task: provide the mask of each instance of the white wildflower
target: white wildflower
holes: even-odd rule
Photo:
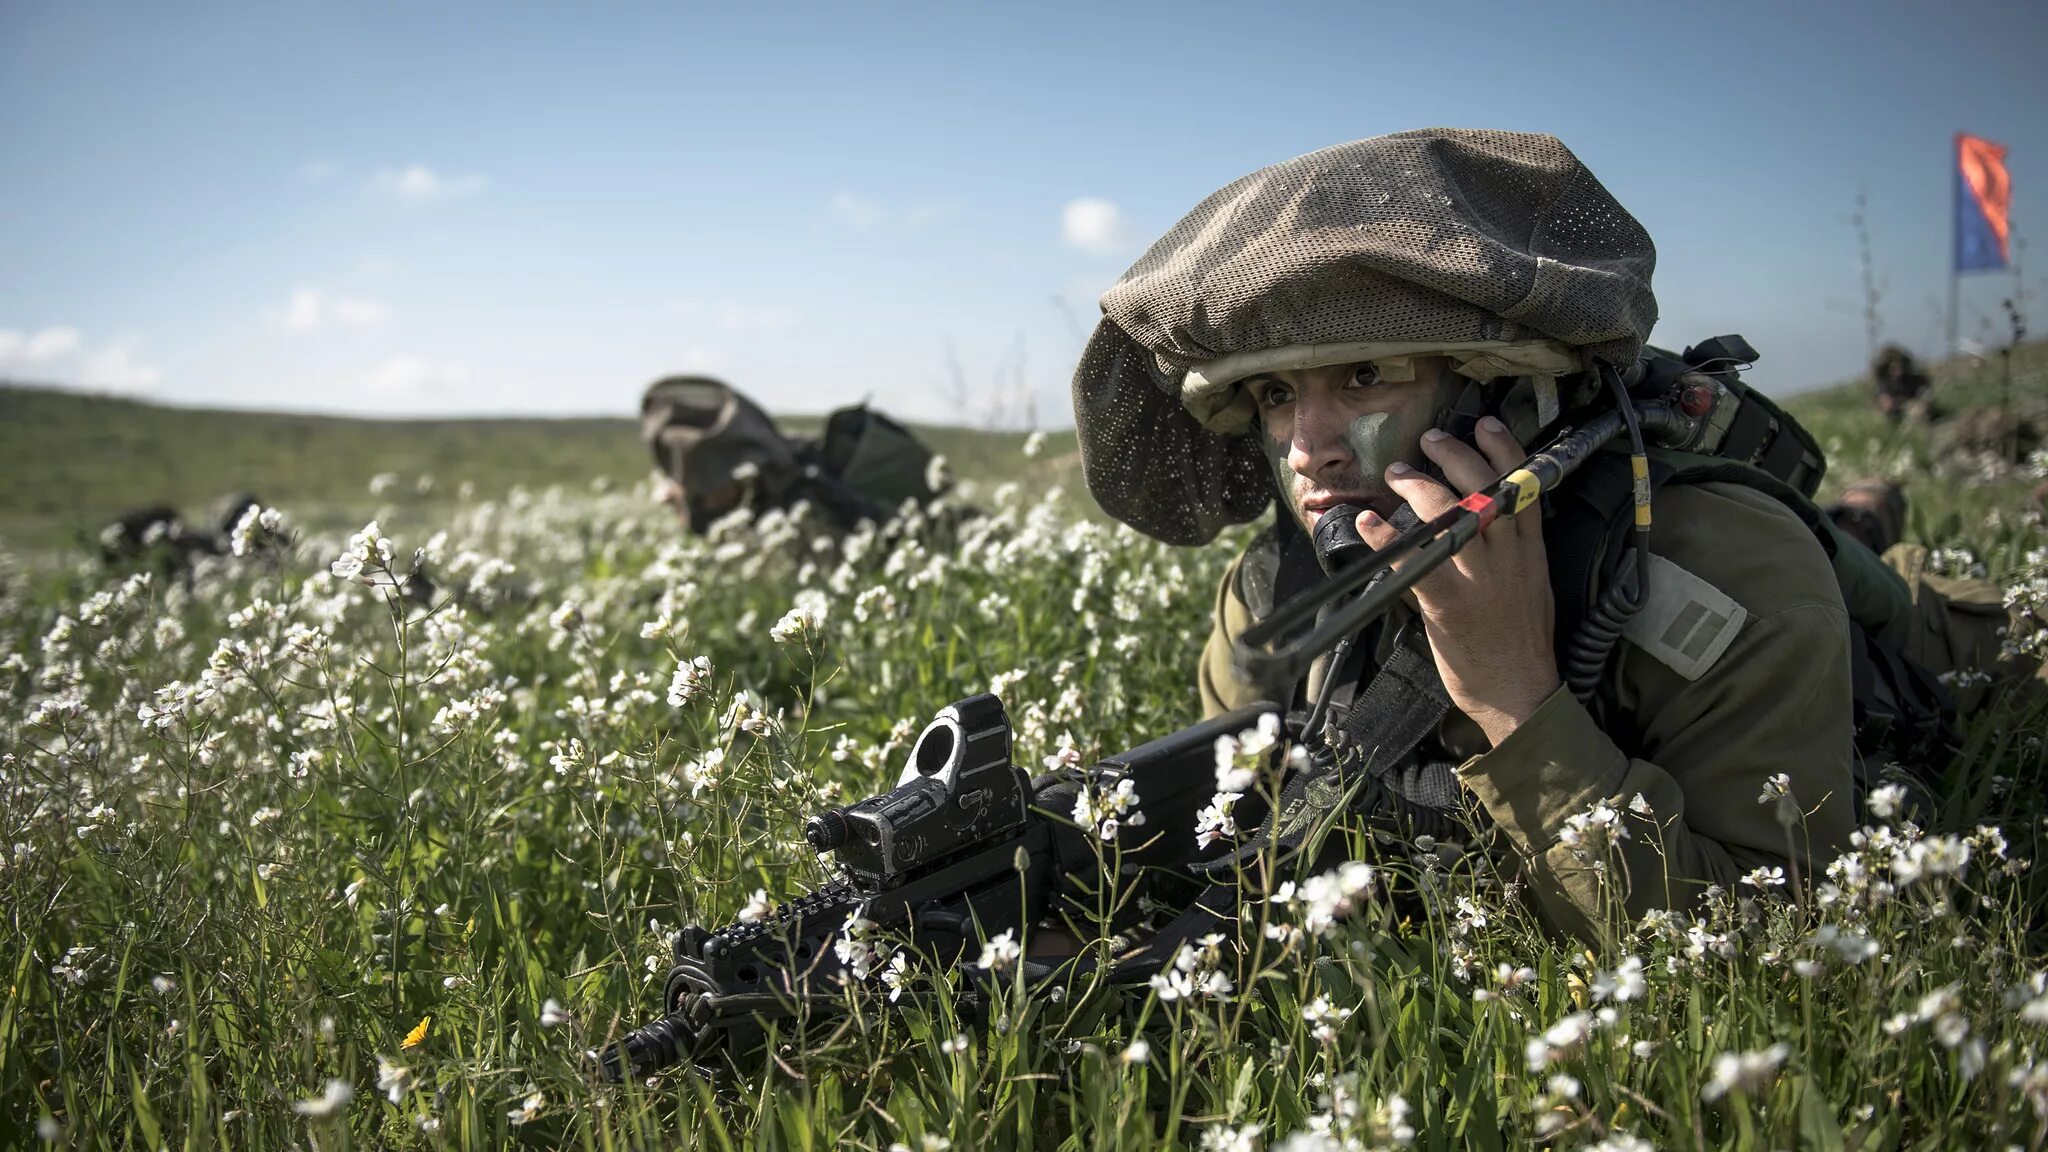
[[[1701,1091],[1702,1099],[1711,1102],[1722,1098],[1732,1091],[1755,1095],[1770,1087],[1776,1081],[1779,1069],[1791,1052],[1789,1045],[1778,1043],[1761,1050],[1719,1054],[1714,1058],[1709,1082]]]
[[[1078,826],[1090,829],[1103,841],[1114,841],[1121,825],[1140,826],[1145,823],[1145,813],[1133,809],[1140,803],[1133,780],[1125,778],[1118,780],[1112,789],[1102,790],[1093,782],[1086,783],[1078,791],[1071,817]]]
[[[535,1119],[544,1108],[545,1100],[543,1093],[537,1090],[528,1094],[518,1106],[507,1113],[508,1122],[515,1126],[523,1125]]]
[[[713,667],[708,657],[701,656],[680,660],[671,680],[666,698],[671,707],[683,707],[700,696],[710,688],[713,674]]]
[[[1318,936],[1326,936],[1333,931],[1337,922],[1356,908],[1370,891],[1377,874],[1372,866],[1361,861],[1346,861],[1333,870],[1311,877],[1297,888],[1290,883],[1283,884],[1271,900],[1297,912],[1304,930]]]
[[[1196,823],[1197,845],[1198,849],[1205,849],[1220,839],[1234,838],[1239,832],[1232,813],[1235,803],[1242,798],[1240,793],[1217,792],[1208,806],[1199,810]]]
[[[1642,998],[1647,990],[1643,962],[1637,957],[1629,956],[1612,972],[1598,972],[1589,986],[1595,1000],[1625,1002]]]
[[[1872,790],[1866,799],[1866,806],[1872,816],[1879,820],[1892,820],[1903,807],[1907,794],[1903,785],[1888,784]]]
[[[1261,1125],[1249,1124],[1238,1126],[1223,1123],[1212,1125],[1202,1131],[1199,1143],[1201,1152],[1258,1152]]]
[[[707,789],[716,790],[727,756],[723,748],[710,748],[698,757],[685,763],[680,770],[682,780],[690,785],[693,800]]]
[[[413,1074],[409,1068],[392,1063],[388,1058],[378,1055],[377,1060],[377,1089],[384,1093],[389,1103],[395,1105],[399,1104],[410,1088],[413,1080]]]
[[[325,1082],[321,1095],[313,1098],[295,1101],[291,1106],[297,1114],[315,1120],[331,1118],[341,1112],[353,1098],[354,1089],[349,1082],[339,1079],[330,1079]]]
[[[1565,844],[1576,858],[1587,861],[1602,859],[1611,846],[1630,838],[1629,830],[1622,824],[1619,812],[1603,800],[1586,811],[1568,817],[1558,835],[1559,842]]]
[[[903,952],[897,950],[883,967],[881,975],[883,982],[888,989],[888,999],[893,1002],[897,1001],[909,983],[911,976],[907,958]]]
[[[1311,1025],[1311,1035],[1320,1043],[1327,1045],[1335,1043],[1338,1028],[1353,1015],[1354,1009],[1335,1007],[1325,996],[1319,995],[1303,1008],[1303,1019]]]
[[[1782,887],[1787,883],[1783,867],[1773,866],[1771,867],[1757,867],[1739,879],[1741,884],[1762,889],[1776,887]]]
[[[876,955],[876,949],[866,940],[876,925],[856,912],[846,919],[834,947],[835,954],[855,980],[866,980],[870,974]]]
[[[1595,1018],[1590,1012],[1578,1012],[1563,1017],[1538,1036],[1528,1040],[1525,1046],[1525,1061],[1529,1071],[1533,1074],[1542,1072],[1548,1064],[1561,1059],[1575,1051],[1583,1045],[1595,1027]]]
[[[1015,963],[1022,955],[1021,949],[1014,937],[1014,930],[1007,930],[985,941],[981,956],[976,962],[977,966],[992,971],[1000,971]]]

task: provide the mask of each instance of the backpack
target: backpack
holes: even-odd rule
[[[1752,361],[1757,353],[1738,336],[1716,338],[1677,355],[1646,347],[1639,398],[1692,372],[1711,376],[1742,401],[1724,431],[1704,453],[1649,449],[1652,491],[1675,485],[1714,482],[1740,484],[1775,498],[1806,525],[1830,560],[1850,621],[1858,803],[1888,760],[1939,770],[1960,746],[1954,704],[1939,679],[1905,655],[1916,620],[1912,591],[1903,579],[1866,545],[1842,532],[1813,499],[1826,469],[1825,457],[1811,435],[1786,411],[1739,379],[1734,365]],[[1633,481],[1625,448],[1601,452],[1558,489],[1548,538],[1560,660],[1601,611],[1601,595],[1618,577],[1633,517]],[[1620,719],[1609,685],[1586,702],[1604,728]]]
[[[808,500],[837,525],[849,529],[864,518],[882,524],[907,498],[926,503],[937,495],[926,479],[933,453],[900,423],[860,405],[840,409],[827,416],[822,437],[816,441],[784,434],[766,412],[730,385],[706,376],[669,377],[650,386],[642,401],[642,433],[658,469],[677,483],[690,507],[692,529],[703,532],[712,517],[697,509],[695,497],[732,488],[742,467],[751,467],[754,477],[747,482],[756,512]]]

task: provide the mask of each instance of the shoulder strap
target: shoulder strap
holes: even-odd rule
[[[1887,752],[1927,762],[1940,762],[1956,748],[1953,705],[1937,681],[1901,654],[1901,632],[1912,622],[1910,589],[1866,547],[1841,535],[1830,518],[1798,488],[1739,461],[1652,450],[1651,471],[1654,490],[1678,484],[1735,483],[1771,496],[1804,522],[1828,557],[1849,611],[1858,748],[1865,754]],[[1601,453],[1560,491],[1545,527],[1556,612],[1559,659],[1604,587],[1616,575],[1632,510],[1625,461],[1616,453]],[[1595,718],[1619,741],[1627,737],[1610,687],[1594,703]]]

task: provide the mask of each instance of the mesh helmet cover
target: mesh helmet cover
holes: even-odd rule
[[[1549,135],[1435,128],[1372,138],[1322,150],[1248,174],[1205,199],[1138,260],[1100,300],[1103,314],[1075,371],[1073,398],[1086,480],[1105,512],[1170,544],[1197,544],[1264,511],[1274,492],[1266,461],[1237,397],[1216,392],[1235,384],[1198,371],[1228,357],[1305,345],[1464,348],[1544,344],[1624,367],[1633,362],[1657,315],[1650,283],[1656,257],[1649,236],[1563,144]],[[1182,396],[1191,374],[1199,395]]]
[[[755,403],[722,381],[704,376],[667,377],[650,385],[643,397],[641,414],[642,436],[649,446],[657,468],[680,485],[685,495],[715,491],[735,483],[735,471],[749,462],[759,469],[759,483],[774,492],[793,482],[800,470],[794,453],[769,416]]]

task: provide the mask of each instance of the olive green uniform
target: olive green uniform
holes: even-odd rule
[[[1490,748],[1474,723],[1454,709],[1439,727],[1438,742],[1459,764],[1457,777],[1525,863],[1531,890],[1544,918],[1558,928],[1592,940],[1606,901],[1600,875],[1559,839],[1568,819],[1609,798],[1624,806],[1640,794],[1658,826],[1631,817],[1631,838],[1619,845],[1629,913],[1686,905],[1709,885],[1731,886],[1760,866],[1808,877],[1843,850],[1853,829],[1850,628],[1836,577],[1810,530],[1774,498],[1738,485],[1710,483],[1674,487],[1658,496],[1654,552],[1717,588],[1749,613],[1731,644],[1692,682],[1629,641],[1619,645],[1609,666],[1612,695],[1633,734],[1626,750],[1598,726],[1585,707],[1562,687],[1498,747]],[[1288,686],[1246,684],[1232,671],[1231,644],[1266,609],[1257,590],[1272,586],[1255,569],[1276,560],[1256,545],[1234,563],[1222,582],[1198,679],[1205,713],[1211,715],[1263,699],[1287,699]],[[1789,777],[1791,795],[1805,814],[1801,826],[1787,831],[1759,798],[1777,773]]]
[[[1996,696],[2009,693],[2023,700],[2048,697],[2048,664],[2008,650],[2007,640],[2012,634],[2033,635],[2044,623],[2019,609],[2008,609],[2004,589],[1987,580],[1937,575],[1928,570],[1930,554],[1922,545],[1903,543],[1892,546],[1883,555],[1884,563],[1904,580],[1912,599],[1911,629],[1902,642],[1903,656],[1925,669],[1943,675],[1961,715],[1970,715]]]

